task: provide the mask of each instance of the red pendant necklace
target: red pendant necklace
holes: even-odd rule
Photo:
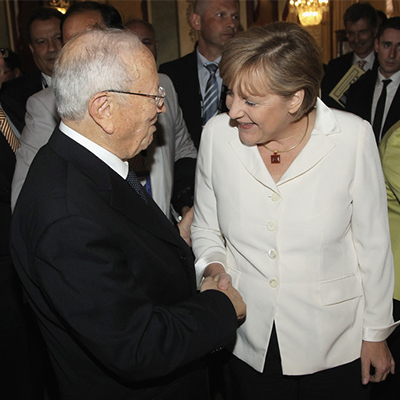
[[[266,145],[264,145],[265,148],[271,152],[273,152],[274,153],[270,156],[271,158],[271,163],[274,164],[280,163],[280,153],[288,152],[294,149],[300,145],[304,139],[306,135],[308,129],[309,123],[309,117],[307,114],[307,123],[305,131],[300,140],[298,143],[288,149],[286,149],[278,151],[277,149],[273,150],[271,149]]]

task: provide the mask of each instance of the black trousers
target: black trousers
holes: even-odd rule
[[[225,366],[224,374],[226,378],[226,399],[231,400],[329,400],[369,400],[369,389],[361,384],[361,364],[360,359],[350,363],[313,374],[297,376],[282,375],[281,360],[276,332],[274,327],[271,337],[263,373],[259,373],[245,363],[233,356]]]
[[[390,374],[388,376],[384,382],[373,384],[371,384],[371,400],[397,400],[400,396],[400,325],[395,330],[389,337],[387,341],[389,348],[395,361],[396,368],[396,372],[394,375]],[[395,321],[400,320],[400,301],[397,300],[393,300],[393,316]]]

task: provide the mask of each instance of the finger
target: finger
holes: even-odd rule
[[[393,374],[395,374],[395,362],[392,356],[391,361],[391,368],[390,372]]]
[[[231,283],[231,276],[228,274],[221,274],[220,276],[219,274],[218,284],[218,288],[221,290],[227,290],[229,286]]]
[[[361,367],[362,383],[363,385],[367,385],[369,383],[370,379],[370,363],[367,361],[363,361],[362,359]]]

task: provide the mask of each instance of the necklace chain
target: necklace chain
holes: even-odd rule
[[[305,131],[301,138],[299,142],[293,146],[287,149],[282,150],[278,151],[277,149],[273,150],[268,147],[267,145],[263,145],[266,149],[273,153],[271,156],[271,163],[280,163],[280,158],[279,153],[289,152],[290,151],[294,149],[300,145],[304,139],[307,133],[309,124],[309,117],[307,114],[307,123]]]

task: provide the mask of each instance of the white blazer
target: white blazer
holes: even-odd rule
[[[174,162],[184,157],[197,158],[197,151],[185,124],[174,87],[169,77],[163,74],[159,74],[160,85],[166,89],[167,96],[165,100],[167,111],[158,116],[157,129],[152,143],[147,150],[147,156],[149,160],[153,199],[167,216],[170,217],[170,204],[172,195],[174,168]],[[27,111],[25,119],[26,123],[20,139],[20,146],[16,154],[16,166],[12,184],[12,208],[14,209],[17,198],[24,182],[30,166],[37,152],[49,139],[60,119],[57,113],[53,91],[50,87],[35,94],[28,99],[26,107]]]
[[[212,262],[219,262],[224,265],[247,304],[246,322],[239,329],[234,354],[258,371],[263,371],[272,325],[275,320],[282,361],[283,373],[289,375],[307,374],[344,364],[360,357],[362,340],[379,341],[386,339],[395,327],[392,323],[393,266],[388,225],[385,186],[374,136],[370,124],[351,114],[329,109],[318,99],[315,127],[309,141],[279,182],[275,183],[264,164],[256,146],[245,146],[240,142],[237,128],[229,125],[230,119],[226,113],[211,119],[203,131],[196,172],[195,213],[192,228],[192,240],[198,278],[201,279],[205,267]]]

